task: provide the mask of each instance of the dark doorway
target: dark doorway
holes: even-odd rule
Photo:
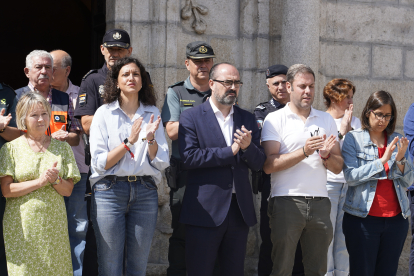
[[[16,89],[27,85],[28,80],[23,71],[27,54],[36,49],[50,51],[57,49],[61,49],[67,52],[72,56],[73,66],[69,77],[75,85],[79,85],[83,76],[92,68],[102,67],[103,61],[99,48],[105,29],[105,0],[43,0],[41,1],[3,1],[0,11],[0,52],[2,56],[0,70],[0,80]]]

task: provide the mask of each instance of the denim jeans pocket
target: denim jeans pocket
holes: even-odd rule
[[[112,188],[115,183],[116,182],[106,179],[102,179],[95,183],[93,187],[94,191],[106,191]]]
[[[143,184],[147,189],[152,190],[157,190],[158,188],[156,184],[155,183],[155,182],[152,177],[144,177],[146,178],[141,178],[141,184]]]

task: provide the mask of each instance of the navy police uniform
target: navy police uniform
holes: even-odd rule
[[[104,82],[109,71],[106,62],[101,69],[94,69],[89,71],[83,78],[80,87],[74,117],[80,120],[82,116],[87,115],[93,116],[98,108],[104,103],[102,96],[104,89]],[[92,223],[90,219],[91,193],[91,189],[89,180],[90,174],[90,169],[89,171],[86,186],[87,216],[88,214],[88,226],[85,241],[84,259],[83,262],[82,275],[89,275],[93,276],[98,275],[97,251],[95,235]]]
[[[16,95],[15,91],[9,86],[2,83],[0,83],[0,112],[4,107],[5,111],[5,115],[6,117],[9,113],[13,116],[9,124],[10,127],[16,127],[15,117],[16,119],[15,110],[17,102]],[[0,275],[8,276],[7,265],[5,251],[3,236],[3,230],[0,225]],[[6,201],[2,194],[0,188],[0,223],[2,222],[5,208]],[[0,148],[7,142],[4,138],[0,136]]]

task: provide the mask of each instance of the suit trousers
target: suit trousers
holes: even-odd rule
[[[298,241],[300,240],[303,257],[303,263],[306,276],[323,276],[327,271],[327,254],[329,245],[333,237],[333,230],[330,215],[331,204],[328,197],[281,196],[276,196],[269,199],[268,214],[270,218],[271,233],[271,237],[273,245],[272,255],[273,265],[272,276],[282,276],[291,275],[293,266],[295,253]]]
[[[271,231],[269,223],[270,221],[268,214],[268,198],[270,194],[271,187],[270,180],[270,175],[264,175],[264,182],[261,194],[260,221],[260,234],[262,242],[260,246],[259,258],[258,265],[258,276],[269,276],[271,273],[273,265],[271,254],[273,245],[271,239]],[[301,249],[300,242],[298,242],[297,248],[294,259],[294,264],[292,272],[292,276],[304,276],[304,269],[302,261],[302,253]]]
[[[217,257],[220,265],[220,276],[244,276],[244,261],[246,252],[247,238],[249,230],[249,226],[245,223],[238,204],[236,194],[233,194],[229,210],[225,219],[221,225],[216,227],[204,227],[185,224],[186,236],[186,260],[188,276],[212,276]]]

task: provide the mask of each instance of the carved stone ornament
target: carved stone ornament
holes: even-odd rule
[[[181,19],[186,20],[190,19],[192,14],[194,14],[195,19],[193,23],[192,22],[192,27],[195,31],[198,34],[202,34],[206,31],[207,25],[205,21],[201,16],[204,15],[208,14],[209,11],[208,8],[202,5],[197,4],[192,0],[186,0],[184,6],[181,11]]]

